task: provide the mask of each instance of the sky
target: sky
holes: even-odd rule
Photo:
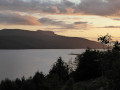
[[[119,40],[120,42],[120,0],[0,0],[0,29],[22,29],[35,31],[38,30],[53,31],[57,34],[66,36],[75,37],[81,37],[96,41],[99,36],[102,35],[106,35],[108,32],[111,36],[112,35],[113,40]]]

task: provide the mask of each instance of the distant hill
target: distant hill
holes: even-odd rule
[[[90,47],[88,48],[99,49],[104,47],[99,43],[94,41],[92,41],[82,38],[72,37],[68,37],[57,35],[53,32],[51,31],[44,31],[40,30],[36,31],[32,31],[16,29],[2,29],[4,30],[0,30],[0,49],[84,49]]]

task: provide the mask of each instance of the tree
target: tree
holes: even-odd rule
[[[98,38],[98,42],[99,40],[103,45],[103,49],[105,49],[104,44],[107,45],[108,45],[108,50],[112,40],[112,36],[108,34],[104,35],[106,36],[101,36]]]
[[[22,81],[21,80],[17,78],[15,81],[16,86],[19,88],[21,88],[22,84]]]
[[[46,79],[45,75],[41,72],[36,72],[35,75],[34,75],[32,80],[36,87],[36,90],[38,90],[42,89],[43,90],[47,90],[45,86]]]
[[[0,90],[17,90],[17,87],[14,82],[8,79],[7,79],[3,81],[2,81],[0,86]]]
[[[36,84],[43,83],[46,79],[43,73],[41,72],[36,72],[34,76],[33,77],[33,82]]]
[[[59,57],[57,61],[53,66],[51,70],[49,71],[49,75],[56,74],[59,78],[59,79],[64,81],[65,80],[66,81],[68,79],[69,75],[69,69],[67,64],[63,61],[61,57]]]
[[[31,81],[27,80],[22,84],[22,86],[20,90],[36,90],[35,84]]]
[[[67,64],[63,61],[61,57],[59,57],[57,61],[50,70],[48,75],[47,76],[47,85],[49,90],[61,90],[61,89],[64,85],[64,83],[68,80],[69,76],[69,69]]]
[[[78,61],[78,65],[77,68],[75,72],[73,72],[73,75],[72,75],[75,80],[77,81],[81,81],[93,79],[98,77],[101,76],[100,62],[99,58],[101,57],[101,53],[99,51],[93,50],[95,51],[90,50],[86,50],[83,54],[79,55],[77,59],[78,59],[79,63]]]
[[[120,51],[120,43],[117,41],[116,40],[114,44],[113,47],[114,45],[113,50],[115,50]]]
[[[66,83],[63,88],[62,90],[73,90],[74,83],[75,83],[73,79],[71,77]]]

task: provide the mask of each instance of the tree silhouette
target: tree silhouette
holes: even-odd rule
[[[69,69],[67,64],[63,61],[61,57],[59,57],[57,61],[53,66],[51,70],[49,71],[49,75],[55,74],[58,75],[59,79],[62,80],[67,80],[69,76]]]
[[[120,51],[120,43],[117,41],[115,41],[113,49],[114,50]]]
[[[8,79],[7,79],[3,81],[1,81],[0,90],[17,90],[17,87],[14,82]]]
[[[45,75],[41,72],[36,72],[32,80],[36,87],[36,90],[41,90],[39,89],[46,90],[45,84],[46,80],[46,79]]]
[[[77,57],[79,58],[77,58],[79,62],[77,68],[75,72],[73,72],[73,76],[76,81],[80,81],[93,79],[100,76],[101,74],[100,64],[100,60],[99,60],[101,53],[100,55],[99,51],[86,50],[85,53],[82,54]]]
[[[108,44],[111,44],[112,38],[112,36],[108,34],[104,35],[106,36],[101,36],[98,38],[98,42],[99,40],[103,45],[103,49],[105,49],[104,44],[107,45],[108,45],[108,50],[110,45]]]

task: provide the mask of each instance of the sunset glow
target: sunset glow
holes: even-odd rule
[[[112,36],[114,40],[120,40],[120,16],[119,18],[120,12],[120,0],[74,0],[0,0],[0,29],[5,29],[5,28],[9,29],[13,29],[15,28],[17,29],[34,30],[32,31],[39,30],[53,31],[57,34],[67,36],[77,37],[81,37],[86,38],[92,40],[97,40],[97,37],[100,35],[104,35],[108,33]]]

